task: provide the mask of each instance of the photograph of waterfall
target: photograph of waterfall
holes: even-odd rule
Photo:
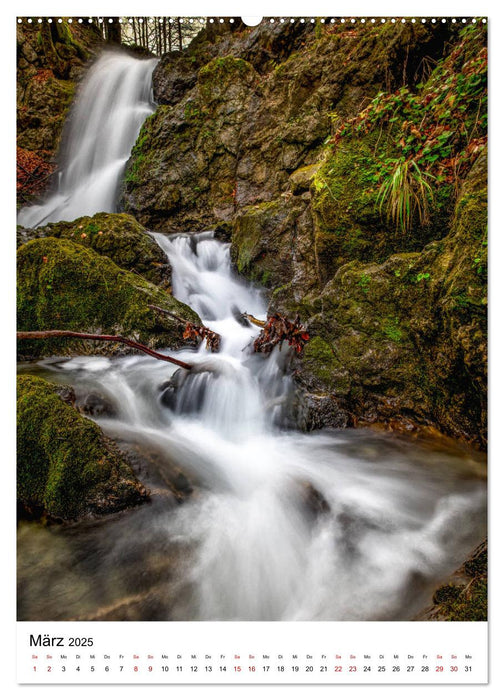
[[[487,621],[487,24],[484,18],[264,18],[252,27],[240,18],[138,17],[20,17],[17,28],[17,620],[95,622],[186,621],[412,621]]]

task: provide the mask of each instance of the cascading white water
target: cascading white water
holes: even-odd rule
[[[197,488],[182,506],[167,508],[144,508],[78,536],[53,533],[60,569],[57,602],[70,617],[87,609],[89,616],[124,615],[124,606],[138,606],[140,619],[230,619],[253,620],[337,619],[344,620],[407,619],[427,603],[434,582],[452,571],[485,534],[485,490],[482,464],[473,453],[456,453],[366,431],[325,431],[308,435],[279,427],[291,383],[285,370],[286,348],[267,357],[251,353],[250,344],[258,329],[238,324],[234,307],[264,318],[266,309],[259,292],[232,276],[228,245],[214,240],[210,234],[173,236],[153,235],[171,259],[174,294],[197,310],[205,324],[223,335],[222,351],[215,355],[203,348],[178,351],[178,357],[198,364],[201,371],[189,374],[142,356],[119,359],[81,358],[44,365],[53,380],[74,384],[78,397],[92,389],[107,397],[115,406],[116,416],[97,419],[108,434],[157,454],[161,479],[175,463]],[[127,584],[132,558],[142,556],[142,561]],[[72,600],[73,574],[79,581],[77,601]],[[137,596],[141,576],[146,577],[144,594]],[[76,550],[86,566],[74,563]],[[73,566],[61,566],[61,558],[66,556]],[[163,579],[159,573],[164,565],[168,572]],[[68,592],[62,579],[68,578]]]
[[[51,222],[70,220],[99,212],[116,212],[118,189],[125,166],[143,122],[154,111],[151,99],[151,78],[157,59],[141,60],[119,52],[104,52],[89,71],[78,94],[64,138],[65,147],[59,158],[59,178],[56,190],[48,195],[42,204],[23,208],[18,217],[18,223],[27,227],[36,227]]]
[[[268,357],[250,352],[258,328],[239,324],[236,310],[264,318],[267,308],[259,292],[232,275],[228,247],[208,234],[153,235],[172,263],[174,295],[197,311],[205,324],[222,335],[221,352],[212,354],[204,348],[180,350],[176,355],[198,366],[190,373],[138,355],[115,359],[85,357],[39,363],[38,369],[55,381],[74,385],[78,402],[93,390],[112,405],[112,415],[94,416],[104,430],[146,460],[140,478],[153,489],[152,504],[94,523],[46,528],[26,523],[20,527],[18,553],[19,619],[139,619],[342,620],[407,619],[426,604],[434,583],[453,570],[486,534],[484,464],[477,455],[436,445],[415,444],[399,437],[354,430],[303,434],[285,427],[292,385],[287,371],[288,349],[276,350]],[[57,190],[42,204],[21,210],[19,223],[31,227],[115,208],[118,183],[143,120],[152,110],[150,95],[154,60],[138,60],[119,53],[106,53],[92,67],[81,89],[69,123]],[[187,490],[187,478],[195,490],[180,507],[174,505],[173,487]]]

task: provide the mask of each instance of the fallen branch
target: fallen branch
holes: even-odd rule
[[[251,323],[259,327],[264,328],[266,325],[267,321],[263,321],[256,318],[252,315],[245,312],[244,313],[240,315]]]
[[[185,325],[185,329],[182,337],[187,340],[205,340],[207,349],[209,349],[213,352],[217,352],[220,348],[221,336],[217,333],[205,326],[199,326],[189,321],[183,319],[170,311],[155,305],[149,305],[149,308],[165,314]]]
[[[147,354],[157,359],[169,362],[188,370],[192,369],[193,365],[184,362],[170,356],[159,353],[151,349],[146,346],[124,337],[111,335],[104,335],[85,333],[66,330],[47,330],[43,331],[21,331],[16,333],[19,340],[44,339],[56,337],[65,337],[76,338],[84,340],[104,341],[122,343]]]

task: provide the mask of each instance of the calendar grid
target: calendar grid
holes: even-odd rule
[[[290,623],[250,622],[243,626],[233,622],[183,623],[22,623],[18,626],[18,682],[23,684],[70,683],[192,683],[275,684],[284,683],[317,684],[397,683],[474,684],[487,682],[486,650],[487,646],[487,623],[323,622],[298,622]]]

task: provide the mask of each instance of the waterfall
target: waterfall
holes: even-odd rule
[[[406,620],[428,603],[434,584],[454,570],[486,533],[486,505],[483,456],[455,448],[360,430],[327,430],[304,435],[292,429],[286,419],[293,390],[288,368],[289,348],[277,348],[268,356],[251,351],[258,328],[239,323],[239,311],[265,319],[267,306],[260,291],[233,274],[229,246],[207,233],[151,234],[170,259],[174,295],[197,311],[205,325],[222,335],[221,351],[213,354],[203,346],[169,352],[195,366],[191,373],[143,356],[54,358],[27,367],[57,383],[73,385],[78,407],[93,393],[110,409],[92,418],[141,464],[140,478],[152,491],[152,503],[90,524],[40,526],[25,522],[19,532],[19,619],[298,620]],[[142,61],[117,53],[106,53],[95,63],[83,85],[70,119],[57,190],[43,204],[22,210],[19,221],[27,227],[114,209],[119,179],[143,120],[151,112],[150,83],[155,61]]]
[[[63,135],[64,146],[59,156],[59,171],[57,185],[41,204],[23,208],[18,217],[18,223],[27,227],[36,227],[51,222],[69,220],[103,211],[116,212],[118,190],[124,169],[143,122],[153,111],[154,106],[151,101],[151,78],[157,59],[141,60],[116,51],[110,51],[102,54],[89,71],[81,87]]]
[[[267,356],[251,352],[257,326],[244,327],[236,320],[236,308],[265,319],[266,306],[259,291],[235,276],[231,270],[229,245],[215,240],[210,233],[169,236],[157,233],[153,237],[168,255],[173,271],[173,293],[199,313],[204,323],[222,335],[221,351],[215,355],[203,346],[170,352],[196,366],[190,374],[147,357],[105,358],[83,357],[42,363],[49,379],[74,385],[78,403],[90,390],[107,398],[114,415],[95,418],[107,434],[157,457],[149,472],[152,483],[173,483],[174,464],[195,489],[180,507],[167,507],[154,494],[152,506],[81,533],[80,538],[55,538],[58,556],[67,548],[72,559],[75,546],[93,573],[85,599],[90,610],[114,607],[129,599],[125,573],[131,570],[131,562],[143,558],[131,576],[132,590],[137,591],[142,573],[147,587],[136,614],[150,619],[339,620],[407,619],[428,602],[434,581],[454,570],[485,534],[485,483],[480,479],[481,466],[474,454],[415,444],[396,436],[375,434],[365,430],[327,431],[305,434],[285,428],[281,417],[293,386],[286,368],[286,347]],[[166,569],[165,583],[159,583],[159,570]],[[59,579],[58,602],[66,584]],[[149,589],[150,575],[157,582]],[[83,604],[80,598],[71,611]]]

